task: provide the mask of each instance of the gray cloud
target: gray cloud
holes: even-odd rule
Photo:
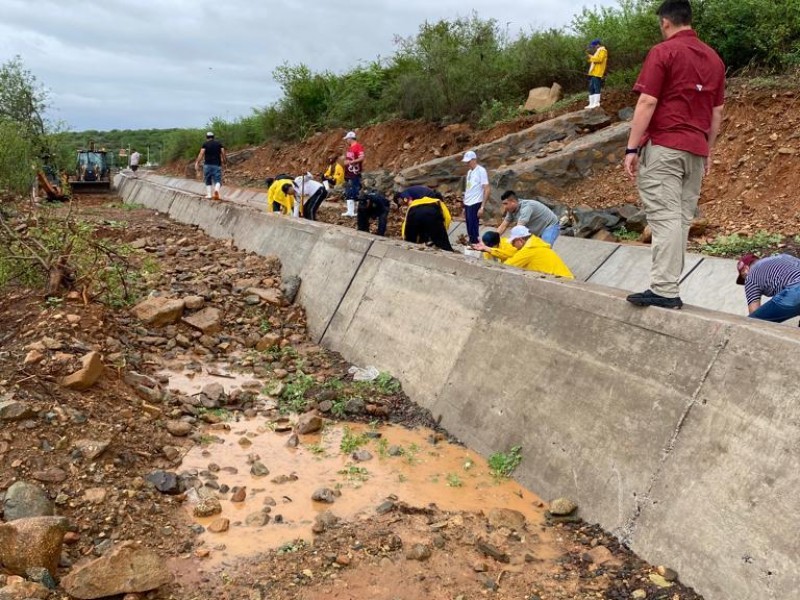
[[[0,24],[0,62],[20,54],[27,68],[51,91],[51,119],[64,121],[71,129],[98,129],[201,126],[214,116],[231,119],[249,114],[252,108],[266,106],[280,97],[280,87],[271,79],[273,69],[284,62],[308,64],[312,69],[338,72],[394,52],[394,36],[412,36],[422,22],[468,15],[472,10],[507,27],[510,33],[539,27],[566,26],[585,0],[540,0],[527,4],[509,0],[474,0],[470,5],[456,0],[407,0],[391,2],[383,0],[353,0],[337,2],[279,0],[260,3],[241,0],[142,0],[138,2],[107,0],[103,2],[47,0],[2,0],[2,20]],[[597,0],[597,5],[615,5],[617,0]]]

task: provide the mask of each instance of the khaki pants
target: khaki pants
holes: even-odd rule
[[[648,143],[642,150],[637,178],[638,188],[652,233],[651,290],[664,297],[674,298],[679,296],[679,283],[684,266],[684,258],[689,229],[697,207],[705,165],[705,158],[685,151],[673,149]]]

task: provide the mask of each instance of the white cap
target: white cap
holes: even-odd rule
[[[521,238],[530,237],[531,233],[529,229],[522,225],[518,225],[513,227],[510,231],[509,236],[509,241],[512,241],[516,239]]]
[[[214,136],[213,132],[209,131],[206,133],[206,137],[214,137]]]
[[[472,160],[477,160],[477,156],[475,152],[473,151],[467,151],[464,155],[462,162],[466,163],[471,161]]]
[[[349,131],[344,137],[343,139],[346,140],[356,139],[357,137],[355,132],[353,131]]]

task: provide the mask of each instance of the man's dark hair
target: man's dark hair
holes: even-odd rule
[[[517,199],[517,196],[514,190],[506,190],[501,196],[501,201],[504,201],[510,198]]]
[[[665,0],[658,9],[656,14],[661,18],[665,18],[673,24],[677,26],[688,26],[692,24],[692,8],[689,0]]]
[[[293,184],[289,183],[286,183],[281,186],[281,190],[283,194],[288,194],[289,190],[293,189]]]
[[[482,240],[485,245],[489,247],[495,247],[499,246],[500,242],[500,236],[497,232],[493,231],[487,231],[482,235]]]

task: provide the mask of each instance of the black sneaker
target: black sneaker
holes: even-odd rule
[[[659,295],[648,289],[644,292],[631,294],[626,298],[628,302],[638,306],[655,306],[672,309],[681,309],[683,305],[682,301],[679,297],[675,298],[670,298]]]

